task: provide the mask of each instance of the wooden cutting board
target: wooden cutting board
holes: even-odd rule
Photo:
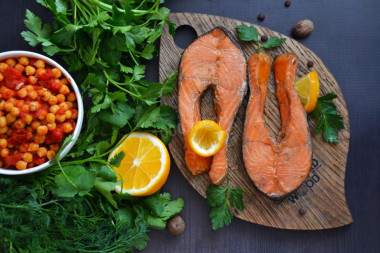
[[[343,116],[344,128],[339,134],[339,144],[330,144],[324,141],[322,136],[316,134],[316,125],[311,116],[307,116],[312,138],[313,158],[312,167],[308,177],[298,189],[286,198],[280,201],[274,201],[266,197],[256,189],[245,170],[243,162],[241,146],[245,111],[248,100],[248,93],[238,112],[230,134],[227,153],[229,166],[228,176],[233,187],[243,189],[245,209],[243,212],[233,210],[234,215],[239,218],[250,222],[273,227],[287,229],[313,230],[339,227],[353,223],[351,215],[346,203],[344,188],[344,179],[350,139],[350,130],[348,112],[340,87],[329,70],[317,55],[297,41],[267,28],[255,25],[260,36],[265,34],[269,37],[274,35],[288,39],[282,46],[269,52],[273,60],[276,55],[288,52],[294,52],[298,56],[299,62],[296,79],[313,70],[317,71],[319,75],[322,95],[328,92],[334,92],[339,96],[334,101],[338,111]],[[194,28],[199,36],[218,26],[224,26],[237,38],[236,26],[241,24],[252,25],[241,21],[223,17],[209,15],[186,13],[172,13],[168,18],[178,26],[188,25]],[[188,170],[184,158],[184,143],[179,124],[169,145],[171,154],[180,171],[193,188],[204,197],[206,197],[206,189],[211,183],[207,173],[194,177]],[[166,26],[161,37],[159,65],[159,72],[160,82],[170,74],[177,71],[184,49],[179,48],[169,34]],[[267,127],[272,136],[277,136],[281,126],[274,85],[273,73],[271,73],[268,89],[265,112],[265,116]],[[202,119],[215,119],[211,91],[207,91],[202,102]],[[177,86],[175,91],[162,99],[162,103],[170,105],[178,111],[178,91]],[[255,52],[256,46],[252,43],[240,42],[247,59]],[[314,67],[310,69],[306,67],[309,60],[314,61]],[[303,207],[307,212],[302,216],[299,211]],[[225,181],[222,186],[226,185]]]

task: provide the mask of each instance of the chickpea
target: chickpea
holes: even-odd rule
[[[35,89],[34,88],[32,85],[26,85],[25,88],[29,93],[31,91]]]
[[[78,111],[76,109],[72,109],[71,111],[72,113],[72,117],[70,118],[74,119],[77,119],[78,115]]]
[[[38,68],[45,68],[45,64],[44,60],[39,59],[33,64]]]
[[[3,62],[1,62],[0,65],[0,72],[3,72],[9,67],[8,64],[7,64]]]
[[[21,89],[17,91],[17,93],[18,97],[23,98],[25,98],[27,95],[27,90],[25,88],[21,88]]]
[[[29,107],[31,109],[29,110],[33,112],[38,110],[40,107],[40,106],[39,102],[35,101],[31,101],[33,102],[30,102]]]
[[[25,67],[25,72],[27,76],[30,76],[35,74],[36,70],[34,67],[28,65],[28,66]]]
[[[27,162],[23,161],[18,161],[16,164],[16,168],[19,170],[25,170],[27,167]]]
[[[36,152],[39,157],[43,157],[47,155],[47,149],[44,147],[40,147]]]
[[[67,85],[69,83],[67,78],[63,78],[60,80],[62,85]]]
[[[7,122],[6,117],[2,116],[0,118],[0,127],[2,128],[6,126],[7,126]]]
[[[70,93],[70,90],[68,86],[66,85],[62,85],[59,89],[59,93],[65,95],[66,95]]]
[[[33,161],[33,157],[32,153],[28,152],[27,152],[23,154],[22,158],[25,162],[29,162],[28,163]]]
[[[21,112],[26,112],[26,113],[30,112],[30,108],[28,104],[24,104],[21,109],[23,111]]]
[[[66,110],[65,113],[66,119],[71,119],[72,117],[72,112],[70,110]]]
[[[49,146],[50,150],[52,150],[56,152],[58,152],[59,148],[60,148],[58,144],[52,144],[50,145]]]
[[[3,74],[0,73],[0,82],[2,82],[4,78]]]
[[[58,100],[56,96],[52,95],[49,100],[48,102],[50,105],[54,105],[58,103]]]
[[[14,93],[13,91],[7,88],[2,92],[2,95],[4,99],[9,99],[13,97]]]
[[[0,139],[0,147],[2,148],[6,148],[8,144],[7,140],[3,138],[4,139]]]
[[[7,123],[10,124],[16,121],[16,117],[15,117],[12,115],[10,114],[12,113],[8,113],[6,116]]]
[[[56,115],[56,119],[57,121],[62,123],[63,122],[67,119],[66,118],[65,114],[61,114],[63,115]]]
[[[68,101],[66,103],[68,107],[68,109],[72,109],[73,107],[73,103]]]
[[[40,144],[44,143],[45,139],[45,135],[41,135],[37,134],[34,136],[34,142],[35,142],[39,144]]]
[[[18,63],[15,65],[15,68],[21,72],[24,72],[25,68],[22,64]]]
[[[2,111],[4,108],[5,101],[3,100],[1,100],[0,103],[0,110]]]
[[[35,120],[35,122],[34,120],[31,124],[31,128],[35,130],[41,125],[40,121]]]
[[[1,157],[5,158],[6,157],[9,155],[9,149],[7,148],[3,148],[0,153]]]
[[[38,68],[36,71],[35,75],[37,78],[41,78],[46,75],[46,69],[42,68]]]
[[[23,56],[19,58],[19,63],[25,66],[29,65],[29,59],[27,57]]]
[[[7,126],[5,127],[0,127],[0,134],[4,134],[8,132],[8,127]]]
[[[49,131],[52,131],[56,129],[56,123],[48,123],[47,126]]]
[[[43,120],[44,120],[47,114],[47,111],[43,110],[40,110],[38,115],[38,119]]]
[[[18,148],[19,151],[23,153],[27,152],[28,150],[28,144],[24,143],[25,144],[21,144]]]
[[[32,143],[29,143],[28,150],[30,152],[34,152],[38,150],[39,146],[40,145],[34,142],[30,142]]]
[[[22,108],[22,107],[24,104],[25,103],[24,100],[17,100],[14,104],[14,106],[18,108]]]
[[[67,103],[65,102],[61,102],[63,103],[59,104],[60,109],[64,110],[65,111],[70,109]]]
[[[11,58],[7,58],[9,59],[5,59],[7,60],[5,61],[8,66],[14,67],[16,64],[17,63],[15,59]]]
[[[37,95],[37,91],[33,90],[31,91],[26,95],[31,99],[33,99],[33,100],[37,98],[38,94]]]
[[[25,123],[29,125],[29,123],[30,125],[33,119],[33,116],[29,114],[28,114],[24,116],[23,119]]]
[[[48,127],[46,125],[42,125],[38,127],[37,130],[37,134],[42,135],[46,135],[48,132]]]
[[[39,78],[35,78],[37,77],[31,75],[31,76],[28,77],[28,83],[34,85],[37,83],[38,79]]]
[[[20,112],[19,108],[15,107],[13,107],[10,112],[12,116],[17,117],[18,116]]]
[[[49,112],[46,116],[46,121],[49,123],[54,123],[55,121],[55,114],[50,112],[50,114]]]
[[[18,129],[24,129],[25,127],[25,121],[24,123],[22,119],[17,119],[14,124],[14,128],[15,127]]]
[[[42,96],[42,100],[46,102],[50,100],[51,96],[51,93],[49,91],[45,90],[44,90],[41,95]]]
[[[13,105],[11,101],[8,101],[4,103],[3,108],[4,110],[10,112],[14,106]]]
[[[60,78],[62,75],[62,74],[61,70],[57,68],[53,68],[52,71],[56,78]]]
[[[61,108],[57,105],[52,105],[49,109],[50,112],[54,114],[58,113],[56,112]]]
[[[70,133],[73,129],[72,125],[69,123],[64,123],[63,125],[63,129],[64,133]]]
[[[47,151],[47,154],[46,155],[49,160],[53,159],[55,157],[56,153],[55,151],[51,150]]]
[[[59,94],[55,97],[57,97],[58,103],[62,103],[65,102],[66,98],[63,94]]]

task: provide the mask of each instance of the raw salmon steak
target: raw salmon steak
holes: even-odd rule
[[[258,189],[271,198],[281,198],[298,188],[307,176],[310,170],[312,159],[310,135],[305,112],[293,85],[294,80],[297,67],[297,56],[293,53],[288,53],[277,57],[273,64],[276,83],[276,96],[278,101],[281,118],[281,130],[276,140],[273,140],[265,126],[264,117],[264,112],[267,89],[267,85],[270,72],[271,62],[269,55],[265,54],[255,54],[249,59],[248,64],[250,79],[250,98],[246,113],[246,117],[243,136],[243,156],[246,169],[248,174]]]
[[[196,154],[191,148],[188,142],[188,136],[189,132],[196,122],[201,121],[201,112],[200,105],[202,94],[208,87],[212,87],[214,91],[214,106],[217,117],[217,122],[223,129],[229,133],[236,114],[241,104],[247,89],[247,65],[246,60],[240,47],[232,39],[228,32],[222,28],[217,27],[196,40],[184,51],[179,70],[179,93],[178,98],[180,119],[185,146],[185,160],[188,168],[193,175],[197,175],[203,172],[210,170],[209,175],[213,184],[217,184],[221,183],[227,174],[227,149],[228,135],[225,146],[213,157],[202,157]]]

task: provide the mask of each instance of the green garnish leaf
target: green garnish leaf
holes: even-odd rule
[[[278,38],[277,36],[273,36],[269,38],[262,46],[263,47],[267,49],[268,49],[280,46],[286,41],[286,38]]]
[[[243,196],[243,191],[240,189],[232,189],[230,185],[230,181],[228,179],[226,188],[219,187],[212,185],[209,186],[206,192],[207,198],[206,197],[207,203],[211,208],[211,211],[209,215],[212,225],[212,229],[216,230],[225,226],[228,226],[231,222],[233,215],[230,208],[235,207],[241,211],[245,210],[244,209]]]
[[[119,167],[121,163],[121,162],[125,156],[125,153],[122,151],[120,152],[110,159],[109,164],[113,167]]]
[[[253,26],[249,26],[249,27],[246,25],[239,25],[238,27],[237,25],[238,35],[239,39],[243,41],[251,41],[258,42],[258,33],[257,29]]]

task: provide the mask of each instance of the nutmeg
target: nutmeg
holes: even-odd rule
[[[168,230],[170,234],[175,235],[181,234],[184,231],[185,227],[185,223],[181,216],[177,215],[176,215],[170,219],[167,224]]]
[[[293,29],[293,33],[295,37],[302,38],[308,37],[312,32],[314,28],[313,22],[309,20],[302,20],[298,22],[297,22]]]

